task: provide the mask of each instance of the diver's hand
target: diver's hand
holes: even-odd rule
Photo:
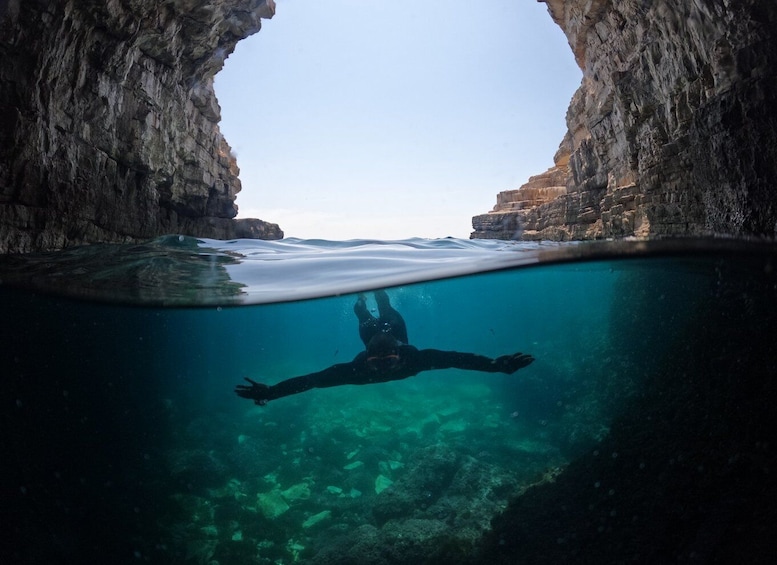
[[[501,356],[494,360],[494,364],[498,367],[498,371],[504,373],[511,374],[522,368],[527,366],[535,360],[531,355],[518,352],[514,354]]]
[[[255,382],[249,378],[245,377],[245,380],[252,384],[251,386],[243,385],[237,385],[235,391],[239,397],[252,399],[256,405],[266,405],[269,400],[269,386],[264,384]]]

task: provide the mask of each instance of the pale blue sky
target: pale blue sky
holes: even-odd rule
[[[216,78],[216,91],[222,110],[221,128],[237,157],[243,189],[237,198],[239,217],[256,217],[280,224],[287,237],[341,240],[359,238],[387,239],[456,237],[467,238],[471,231],[471,217],[491,210],[500,191],[518,188],[528,177],[548,169],[565,131],[565,111],[581,77],[563,33],[551,20],[545,5],[532,0],[427,0],[405,3],[365,0],[277,0],[277,14],[257,34],[240,42]]]

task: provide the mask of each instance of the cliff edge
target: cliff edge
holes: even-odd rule
[[[235,196],[240,189],[237,164],[218,127],[220,111],[213,89],[213,79],[238,41],[258,31],[275,10],[274,0],[159,0],[151,10],[143,0],[0,0],[0,253],[56,249],[82,243],[135,241],[169,233],[226,239],[236,237],[281,238],[279,226],[258,220],[236,220]],[[494,211],[473,218],[474,237],[560,240],[709,234],[777,236],[777,87],[777,6],[770,0],[700,0],[680,4],[666,0],[542,0],[566,36],[584,76],[567,112],[568,129],[551,170],[533,178],[522,188],[501,193]]]
[[[275,9],[274,0],[162,0],[152,9],[142,0],[60,0],[52,2],[7,0],[0,2],[0,252],[49,250],[88,242],[126,242],[172,233],[216,238],[253,237],[272,239],[284,236],[277,225],[255,220],[233,220],[237,212],[234,198],[241,188],[236,161],[219,129],[220,111],[213,89],[213,79],[238,41],[260,30],[262,18],[271,18]]]
[[[686,4],[664,0],[538,0],[547,4],[551,17],[562,28],[583,74],[582,84],[573,97],[567,115],[568,132],[556,157],[566,176],[559,195],[550,202],[530,202],[531,182],[499,200],[493,211],[473,218],[474,238],[504,238],[561,240],[683,235],[776,236],[777,232],[777,53],[777,5],[769,0],[697,0]],[[523,203],[517,211],[511,202]]]

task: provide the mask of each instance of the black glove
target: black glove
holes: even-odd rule
[[[251,386],[243,385],[237,385],[235,391],[239,397],[252,399],[256,405],[266,405],[269,400],[269,386],[261,383],[258,383],[246,377],[245,380],[252,384]]]
[[[498,367],[499,372],[511,374],[522,368],[527,366],[535,360],[531,355],[518,352],[514,354],[501,356],[494,360],[494,364]]]

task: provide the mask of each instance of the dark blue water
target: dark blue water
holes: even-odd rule
[[[7,257],[0,261],[2,332],[2,563],[134,562],[211,564],[246,563],[700,563],[767,562],[775,532],[774,383],[777,367],[770,330],[775,324],[775,248],[739,242],[698,242],[557,247],[463,242],[219,242],[169,238],[138,246],[100,246],[38,257]],[[233,393],[245,377],[270,385],[353,359],[363,349],[353,308],[359,293],[383,287],[407,323],[409,342],[417,348],[477,353],[492,358],[517,352],[533,355],[535,362],[511,375],[454,369],[429,371],[395,382],[315,389],[258,405]],[[369,309],[378,313],[372,292],[366,292]]]

